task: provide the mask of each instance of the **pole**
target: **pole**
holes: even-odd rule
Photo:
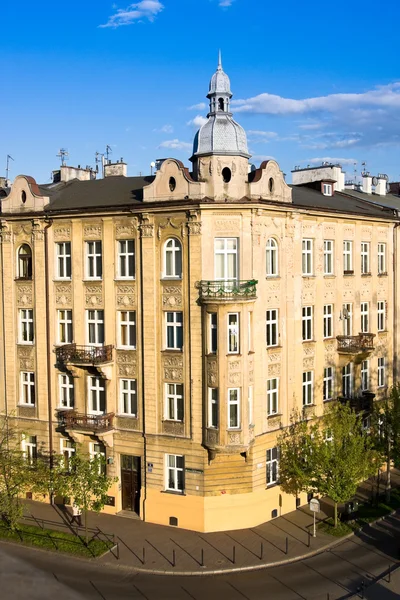
[[[316,514],[314,511],[313,516],[314,514],[313,529],[313,536],[315,539],[316,535]]]

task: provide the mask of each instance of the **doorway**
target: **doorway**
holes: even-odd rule
[[[128,455],[121,455],[121,474],[122,496],[122,510],[125,510],[134,512],[138,515],[140,515],[140,491],[141,487],[140,474],[140,457]]]

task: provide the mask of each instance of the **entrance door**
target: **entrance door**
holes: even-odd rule
[[[139,515],[140,511],[140,457],[138,457],[127,455],[121,455],[121,471],[122,493],[122,509],[132,511]]]

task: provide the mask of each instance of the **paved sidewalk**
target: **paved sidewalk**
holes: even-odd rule
[[[306,506],[254,528],[216,533],[201,533],[164,526],[147,523],[129,517],[90,513],[88,525],[93,534],[95,529],[114,537],[117,547],[102,557],[96,562],[127,567],[138,571],[165,574],[196,574],[258,569],[266,566],[277,565],[295,561],[319,552],[327,547],[341,542],[343,538],[335,539],[328,535],[318,532],[316,538],[312,538],[313,516]],[[41,525],[65,531],[69,526],[69,515],[60,507],[38,502],[26,501],[26,516],[37,519]],[[320,512],[318,520],[325,518],[326,514]]]

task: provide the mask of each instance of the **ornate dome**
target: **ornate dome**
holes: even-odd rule
[[[222,92],[223,93],[231,94],[230,85],[230,80],[227,74],[223,71],[222,67],[221,62],[219,62],[217,70],[213,75],[210,81],[209,88],[209,94]]]

